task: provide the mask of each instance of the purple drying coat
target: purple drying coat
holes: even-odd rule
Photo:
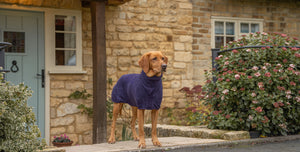
[[[112,101],[116,103],[127,103],[132,106],[138,107],[138,109],[145,109],[150,110],[155,109],[159,109],[162,101],[162,82],[161,77],[163,76],[157,77],[158,76],[148,77],[142,70],[141,74],[130,74],[124,75],[119,79],[117,83],[114,87],[112,93]]]

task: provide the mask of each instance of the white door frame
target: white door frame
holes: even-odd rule
[[[77,10],[59,9],[47,8],[28,6],[20,6],[13,4],[1,4],[0,2],[0,8],[12,10],[16,10],[33,11],[40,12],[44,13],[44,29],[45,43],[44,47],[45,53],[45,138],[46,142],[49,146],[50,142],[51,144],[50,139],[50,92],[50,80],[49,69],[51,69],[51,65],[52,61],[48,58],[46,58],[50,56],[51,51],[52,50],[48,48],[52,48],[52,43],[50,42],[51,38],[50,34],[49,36],[49,30],[50,32],[53,27],[49,27],[49,21],[48,19],[49,15],[55,13],[53,12],[61,11],[74,12],[79,13],[77,12],[82,10]],[[78,73],[82,73],[81,72],[78,72]],[[85,73],[86,72],[82,72],[83,73]]]

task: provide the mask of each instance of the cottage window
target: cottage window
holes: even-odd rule
[[[212,17],[212,38],[211,42],[212,48],[220,48],[230,41],[233,41],[239,39],[242,35],[246,35],[250,33],[261,32],[262,32],[263,28],[262,23],[263,25],[263,20],[261,19],[236,18],[220,17]]]
[[[74,11],[64,10],[62,11],[58,10],[56,11],[47,13],[45,20],[46,24],[46,34],[49,34],[49,41],[46,40],[46,49],[49,49],[50,53],[49,62],[50,66],[49,71],[51,73],[82,73],[82,40],[81,35],[82,31],[81,24],[81,11]]]

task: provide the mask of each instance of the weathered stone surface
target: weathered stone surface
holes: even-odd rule
[[[129,57],[119,57],[118,60],[118,65],[122,66],[122,67],[126,66],[130,66],[131,64],[131,58]]]
[[[50,122],[51,127],[62,126],[69,125],[75,121],[73,120],[75,120],[73,116],[68,116],[59,118],[53,119],[51,119]]]
[[[66,89],[70,89],[74,90],[79,89],[83,89],[84,87],[84,83],[80,81],[66,81]]]
[[[175,53],[174,58],[175,61],[180,61],[187,62],[192,61],[193,56],[192,56],[191,52],[175,52],[174,55]]]
[[[50,86],[50,88],[64,88],[64,81],[51,81]]]
[[[69,90],[57,89],[53,89],[49,92],[51,92],[50,95],[51,93],[51,97],[68,97],[71,93],[71,91]]]
[[[72,103],[67,103],[60,105],[57,109],[57,117],[61,117],[69,114],[74,114],[79,112],[80,110],[76,107],[79,105]]]
[[[92,123],[84,123],[80,124],[77,124],[75,128],[76,128],[76,132],[79,133],[92,130]]]
[[[54,128],[51,128],[50,132],[51,130],[51,134],[59,135],[65,133],[66,131],[65,127],[58,127]]]
[[[189,137],[199,138],[210,139],[219,139],[232,140],[249,139],[249,133],[246,131],[231,131],[223,130],[209,129],[204,126],[180,126],[166,125],[162,125],[158,124],[157,127],[157,131],[159,136],[164,137],[176,136]],[[151,124],[145,124],[144,126],[145,134],[146,136],[151,137]]]
[[[179,68],[183,69],[186,68],[186,63],[178,62],[174,62],[173,65],[174,68]]]
[[[185,50],[185,46],[184,43],[180,43],[176,42],[174,44],[174,50],[177,51],[184,51]]]

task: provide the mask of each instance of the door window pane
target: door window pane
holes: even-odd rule
[[[75,20],[75,16],[69,16],[55,15],[55,30],[58,31],[75,31],[75,26],[76,28],[75,24],[76,24]]]
[[[259,24],[251,24],[251,32],[254,33],[259,31]]]
[[[8,42],[12,44],[12,47],[7,48],[6,47],[5,52],[16,53],[25,53],[25,32],[18,32],[4,31],[4,42]]]
[[[75,66],[76,64],[76,51],[74,50],[56,50],[56,55],[55,53],[56,59],[56,65],[62,65]]]
[[[222,36],[216,36],[215,39],[215,48],[221,48],[221,46],[224,46],[224,37]]]
[[[226,22],[226,34],[229,35],[234,35],[234,23],[230,22]]]
[[[241,23],[241,33],[249,33],[249,24],[247,23]]]
[[[224,22],[215,22],[215,34],[224,34]]]
[[[76,48],[76,34],[72,33],[56,33],[56,48]]]

